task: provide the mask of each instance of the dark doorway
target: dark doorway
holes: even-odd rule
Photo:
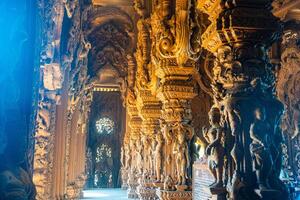
[[[89,129],[88,150],[90,154],[88,164],[88,177],[87,188],[115,188],[120,187],[119,173],[120,169],[120,149],[125,129],[125,118],[126,120],[124,109],[122,105],[121,96],[120,92],[94,92],[92,101],[89,125]]]

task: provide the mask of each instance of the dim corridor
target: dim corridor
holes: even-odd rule
[[[80,200],[124,200],[128,199],[127,196],[127,192],[126,190],[122,190],[118,188],[116,189],[108,189],[100,188],[102,189],[84,190],[83,193],[83,198]]]

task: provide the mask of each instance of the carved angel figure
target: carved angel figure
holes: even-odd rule
[[[211,173],[215,179],[214,183],[210,185],[211,188],[222,187],[223,187],[223,173],[224,159],[225,149],[223,145],[224,131],[222,127],[220,125],[220,116],[221,118],[220,110],[216,107],[212,107],[209,113],[209,118],[210,128],[208,129],[204,127],[202,130],[203,132],[204,138],[208,141],[208,145],[206,149],[206,153],[208,156],[208,163],[209,169]]]

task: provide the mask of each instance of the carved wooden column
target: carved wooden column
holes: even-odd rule
[[[140,199],[157,199],[155,188],[153,184],[156,180],[154,168],[154,154],[156,146],[156,139],[155,135],[158,134],[159,126],[159,119],[161,115],[161,104],[152,91],[153,83],[155,79],[154,68],[151,62],[151,49],[150,26],[148,15],[143,1],[135,1],[135,8],[140,17],[137,23],[138,34],[137,37],[137,49],[135,55],[137,63],[137,67],[135,89],[137,96],[137,104],[140,115],[143,121],[142,120],[141,140],[143,148],[142,157],[143,157],[142,174],[140,174],[139,181],[138,194]]]
[[[129,162],[131,158],[129,155],[130,153],[130,131],[126,131],[124,138],[123,144],[121,150],[121,180],[122,182],[121,189],[126,190],[128,189],[128,185],[129,171],[130,166],[128,166],[132,163],[129,163]]]
[[[151,14],[151,38],[153,42],[151,56],[152,62],[155,66],[155,73],[157,77],[155,86],[157,90],[156,94],[163,104],[162,111],[162,133],[164,137],[163,158],[163,172],[164,178],[160,180],[163,184],[157,184],[161,186],[157,191],[159,198],[164,200],[171,199],[177,200],[182,199],[192,199],[191,172],[192,165],[190,147],[191,140],[194,134],[194,130],[191,124],[192,117],[191,110],[191,101],[197,94],[196,88],[192,75],[194,72],[194,60],[198,59],[200,51],[199,28],[197,13],[195,12],[195,6],[194,1],[179,0],[175,2],[168,0],[164,0],[152,4],[153,10]]]
[[[129,115],[130,118],[128,123],[130,128],[129,152],[129,154],[127,158],[126,157],[128,168],[128,191],[127,189],[128,198],[138,198],[137,190],[138,182],[138,175],[142,173],[142,164],[143,160],[142,158],[142,154],[141,135],[140,137],[141,131],[142,119],[140,118],[136,104],[136,97],[130,90],[127,99],[127,111]]]
[[[37,89],[36,93],[37,99],[35,104],[34,121],[35,133],[34,135],[35,139],[33,165],[33,181],[36,187],[37,192],[36,199],[41,200],[52,199],[52,189],[53,173],[54,151],[55,137],[56,109],[56,105],[60,104],[60,93],[62,88],[64,75],[64,69],[60,62],[60,39],[62,27],[62,24],[64,13],[63,3],[55,0],[46,7],[42,6],[43,4],[38,5],[37,14],[40,18],[40,30],[42,31],[39,50],[40,50],[40,62],[37,71],[38,84],[36,84]],[[57,7],[54,11],[53,7]]]
[[[92,91],[87,92],[82,91],[83,95],[78,105],[72,109],[73,111],[69,114],[70,116],[68,124],[68,138],[67,145],[68,149],[66,151],[65,166],[67,170],[65,174],[66,178],[66,184],[65,193],[68,199],[77,199],[81,197],[83,188],[85,184],[87,179],[86,162],[86,149],[87,131],[88,118],[90,111],[90,107],[92,100]]]
[[[70,70],[68,79],[70,83],[68,89],[68,106],[66,116],[67,117],[65,128],[66,139],[64,146],[65,150],[64,157],[64,195],[70,199],[79,199],[87,177],[85,166],[86,154],[87,123],[92,99],[93,91],[91,86],[87,84],[88,80],[87,75],[87,55],[91,47],[91,44],[87,42],[81,34],[80,41],[77,45],[76,66],[73,70],[69,69]],[[58,156],[62,156],[59,153]]]
[[[289,195],[285,187],[279,178],[281,166],[282,145],[282,136],[279,123],[283,108],[282,104],[277,100],[273,92],[275,80],[273,68],[269,61],[267,53],[268,48],[277,37],[280,30],[279,22],[272,14],[270,10],[270,1],[265,0],[259,1],[244,1],[240,0],[232,1],[199,1],[198,7],[201,11],[210,15],[211,24],[202,36],[202,42],[204,47],[216,55],[215,63],[212,69],[212,85],[214,93],[215,104],[211,112],[212,126],[208,132],[203,131],[209,138],[219,140],[218,146],[210,140],[211,146],[207,150],[211,164],[217,163],[216,167],[211,168],[217,182],[211,185],[209,189],[217,198],[225,196],[224,192],[226,187],[230,197],[234,199],[287,199]],[[219,114],[223,114],[224,124],[223,130],[216,135],[214,131],[220,122]],[[219,148],[219,150],[210,151],[214,148]],[[221,150],[221,145],[226,151]]]
[[[142,165],[143,169],[143,174],[140,174],[138,192],[139,198],[144,200],[151,199],[157,199],[156,192],[155,188],[153,184],[156,180],[154,168],[154,160],[155,154],[154,156],[156,145],[156,134],[161,134],[159,131],[160,128],[159,119],[161,115],[161,104],[157,98],[151,94],[151,91],[140,88],[138,91],[138,107],[139,113],[142,119],[141,141],[143,146],[143,155],[142,153],[143,161]]]
[[[286,112],[284,113],[282,123],[282,127],[285,138],[286,139],[284,147],[283,162],[286,181],[291,184],[296,185],[299,187],[299,183],[295,182],[300,175],[300,133],[299,135],[300,127],[300,92],[299,88],[300,78],[300,48],[298,43],[300,38],[300,34],[299,27],[296,23],[290,22],[286,25],[282,38],[281,47],[281,66],[278,74],[276,88],[278,97],[282,103],[284,103]]]
[[[162,115],[163,122],[161,126],[164,138],[163,165],[164,184],[157,192],[160,199],[192,199],[191,186],[191,169],[192,165],[191,161],[190,144],[192,138],[194,134],[194,130],[190,123],[192,119],[191,108],[191,101],[197,94],[194,82],[190,80],[190,76],[193,72],[193,66],[172,66],[175,62],[161,64],[159,74],[163,81],[159,91],[158,96],[161,100],[163,104]]]

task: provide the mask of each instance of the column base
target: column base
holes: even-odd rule
[[[137,191],[139,199],[142,200],[157,200],[159,199],[157,195],[156,194],[156,188],[152,186],[154,185],[151,183],[147,183],[140,185],[137,187]]]
[[[121,187],[122,190],[127,190],[129,187],[127,183],[123,183]]]
[[[121,189],[123,190],[127,190],[129,188],[128,183],[129,174],[128,170],[127,170],[122,167],[121,170],[121,176],[122,180],[121,178],[122,182]]]
[[[133,199],[138,199],[137,189],[138,185],[138,183],[130,183],[128,188],[127,193],[128,198]]]
[[[157,188],[156,193],[160,200],[192,200],[193,196],[192,198],[192,191],[178,191],[180,190],[174,191],[170,191],[158,189]]]

